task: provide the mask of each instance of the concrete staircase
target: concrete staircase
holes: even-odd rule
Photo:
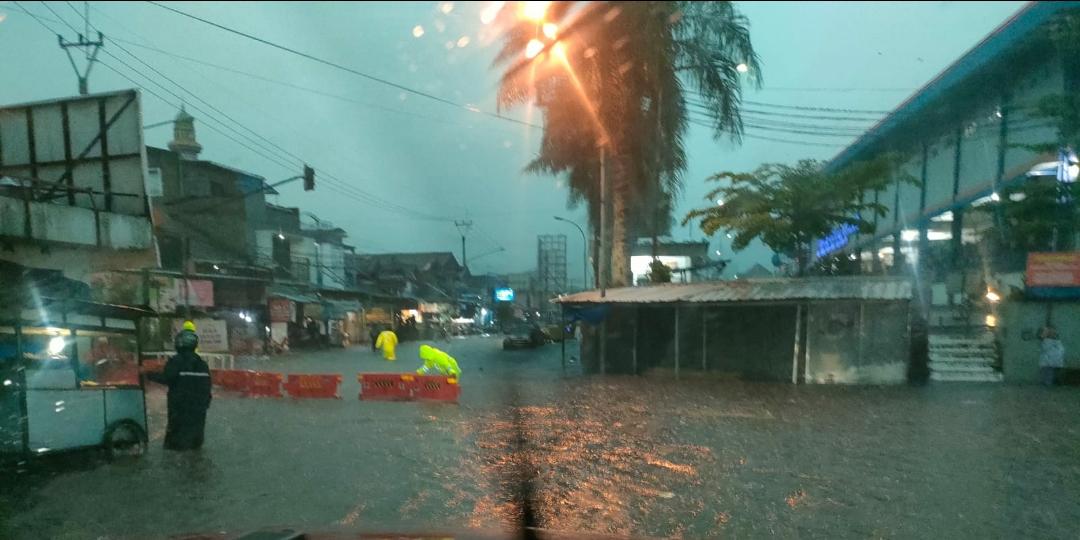
[[[1003,378],[1001,373],[993,368],[995,357],[993,335],[989,331],[973,334],[929,334],[929,358],[930,380],[941,382],[1002,382]]]

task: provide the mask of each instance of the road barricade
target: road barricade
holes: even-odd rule
[[[362,373],[357,375],[360,386],[359,399],[364,400],[395,401],[406,401],[412,399],[412,386],[415,376],[410,374],[388,373]]]
[[[238,392],[247,393],[252,383],[254,372],[243,370],[233,370],[211,369],[211,379],[213,384],[226,390]]]
[[[414,383],[413,398],[417,400],[430,401],[440,401],[457,402],[460,395],[460,387],[456,378],[452,377],[437,375],[416,375]]]
[[[359,399],[364,400],[393,401],[438,401],[457,402],[460,395],[460,389],[456,378],[443,376],[387,373],[360,373],[357,377],[361,385]]]
[[[284,387],[289,396],[295,398],[340,398],[338,391],[342,379],[342,375],[308,374],[288,374]]]
[[[250,381],[245,395],[249,397],[274,397],[278,398],[282,397],[282,384],[283,376],[281,373],[267,372],[251,372]]]

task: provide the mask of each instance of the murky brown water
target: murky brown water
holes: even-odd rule
[[[282,525],[312,529],[379,529],[428,530],[507,526],[518,519],[519,472],[526,469],[535,480],[538,524],[556,530],[697,538],[717,536],[913,537],[1000,538],[1025,536],[1074,538],[1080,509],[1080,430],[1075,421],[1080,395],[1076,390],[989,386],[868,388],[816,387],[620,377],[560,378],[558,347],[503,354],[496,340],[455,341],[449,348],[465,369],[462,405],[358,402],[353,374],[361,370],[413,368],[406,348],[397,364],[386,364],[361,348],[270,361],[271,370],[345,373],[344,400],[254,400],[220,396],[212,405],[205,450],[192,456],[161,451],[162,405],[160,393],[150,394],[154,442],[150,454],[135,462],[115,463],[68,459],[16,474],[5,471],[0,493],[0,538],[140,537]]]

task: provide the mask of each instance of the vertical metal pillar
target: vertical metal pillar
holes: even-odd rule
[[[707,340],[708,336],[707,317],[707,308],[703,307],[701,308],[702,328],[702,372],[707,371]]]
[[[27,396],[26,363],[23,352],[22,333],[21,325],[17,320],[14,328],[16,347],[16,362],[15,367],[17,376],[16,380],[17,384],[17,390],[19,393],[20,423],[22,449],[24,454],[30,453],[29,440],[29,426]]]
[[[606,374],[606,358],[607,340],[606,315],[605,319],[601,321],[600,332],[600,374]]]
[[[638,374],[638,333],[640,314],[640,307],[636,306],[634,307],[633,328],[632,359],[632,367],[634,376]]]
[[[680,306],[675,306],[675,321],[674,344],[674,353],[675,358],[674,369],[676,380],[679,376],[680,358]]]
[[[865,302],[860,302],[859,305],[858,339],[858,352],[857,359],[860,366],[863,365],[864,353],[865,347],[864,343],[865,327]]]
[[[566,341],[567,337],[565,332],[566,327],[565,308],[560,306],[560,329],[559,329],[561,336],[560,342],[561,346],[561,367],[564,378],[566,374]]]
[[[792,372],[792,383],[797,385],[798,379],[798,362],[800,354],[801,318],[802,320],[802,304],[798,304],[796,307],[795,336],[794,344]]]

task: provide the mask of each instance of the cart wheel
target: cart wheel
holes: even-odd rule
[[[106,431],[103,438],[103,445],[107,458],[112,459],[120,457],[139,457],[147,451],[147,439],[145,431],[135,422],[129,420],[125,420],[113,424]]]

